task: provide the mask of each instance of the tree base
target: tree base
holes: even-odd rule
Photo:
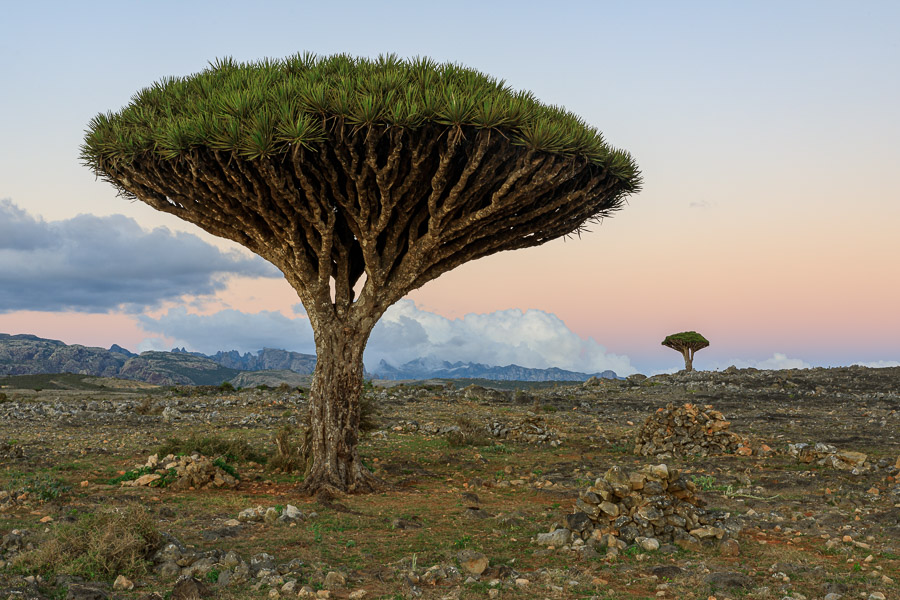
[[[352,469],[354,477],[349,481],[343,481],[339,475],[325,469],[313,470],[296,489],[302,496],[315,496],[321,494],[329,494],[336,497],[340,497],[347,494],[369,494],[389,490],[392,486],[363,467]]]

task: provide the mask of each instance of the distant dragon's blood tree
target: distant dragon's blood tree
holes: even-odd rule
[[[82,161],[127,198],[134,198],[244,246],[276,265],[299,295],[312,325],[318,358],[310,395],[310,457],[301,491],[369,492],[383,484],[363,466],[357,450],[364,349],[370,332],[385,310],[404,295],[463,263],[501,251],[530,247],[580,231],[586,223],[608,215],[641,186],[639,171],[629,154],[609,147],[598,131],[564,109],[542,105],[528,92],[514,92],[501,81],[455,64],[438,64],[426,58],[403,60],[392,55],[370,60],[340,55],[321,58],[303,53],[289,58],[244,64],[220,59],[198,74],[162,80],[141,91],[118,113],[100,114],[91,121],[82,149]]]
[[[678,351],[682,353],[685,363],[685,371],[690,372],[694,369],[692,365],[695,352],[709,346],[709,341],[699,333],[691,331],[668,335],[661,344]]]

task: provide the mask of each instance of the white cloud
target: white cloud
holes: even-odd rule
[[[850,363],[853,365],[858,365],[871,368],[881,368],[900,367],[900,361],[892,360],[880,360],[876,361],[866,361],[868,362],[861,361]]]
[[[511,309],[484,314],[469,314],[459,319],[449,319],[418,308],[411,300],[402,300],[388,310],[374,330],[368,346],[366,356],[367,364],[374,368],[382,359],[396,366],[418,358],[454,362],[461,361],[503,366],[511,364],[533,368],[553,367],[590,373],[611,369],[621,376],[636,372],[627,356],[608,353],[605,348],[592,339],[584,339],[569,329],[558,316],[544,311]]]
[[[472,362],[502,366],[512,364],[535,368],[553,367],[590,373],[611,369],[621,376],[636,372],[628,357],[609,353],[593,339],[585,340],[572,331],[554,314],[536,310],[525,312],[515,309],[483,314],[470,314],[460,319],[449,319],[418,308],[412,301],[402,300],[387,311],[373,331],[366,350],[365,361],[371,371],[383,360],[397,366],[415,359],[425,358],[433,361]],[[306,353],[314,353],[312,332],[308,320],[302,317],[290,318],[276,312],[245,313],[230,309],[207,315],[190,314],[178,307],[159,317],[140,316],[139,321],[145,330],[163,337],[146,339],[141,349],[157,348],[171,339],[175,346],[206,353],[222,350],[256,351],[264,347],[277,348]]]
[[[776,352],[770,357],[762,360],[752,359],[735,359],[725,362],[717,362],[713,368],[717,370],[720,370],[732,365],[741,368],[755,368],[763,370],[802,369],[809,369],[813,366],[801,359],[788,357],[786,354]]]

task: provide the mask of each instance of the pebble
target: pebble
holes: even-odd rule
[[[113,589],[117,591],[123,591],[132,590],[134,587],[134,583],[122,574],[118,575],[113,584]]]

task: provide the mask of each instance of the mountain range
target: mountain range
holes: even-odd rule
[[[217,385],[227,381],[240,388],[263,384],[276,385],[282,381],[295,386],[307,381],[315,366],[316,356],[270,348],[253,353],[230,351],[207,355],[175,348],[171,351],[148,351],[137,354],[115,344],[108,349],[75,345],[27,334],[12,335],[0,333],[0,376],[51,373],[69,373],[136,380],[161,385]],[[580,373],[556,368],[538,369],[510,365],[501,367],[476,363],[450,362],[424,358],[415,360],[398,367],[382,361],[371,377],[394,380],[439,379],[481,379],[511,381],[585,381],[592,376],[616,378],[614,371],[591,374]]]
[[[439,361],[423,358],[408,362],[398,368],[382,360],[375,372],[378,378],[394,380],[421,379],[484,379],[502,381],[585,381],[593,376],[600,378],[617,378],[617,374],[610,370],[592,374],[570,371],[554,367],[543,369],[521,367],[515,364],[504,366],[494,366],[477,363]]]

